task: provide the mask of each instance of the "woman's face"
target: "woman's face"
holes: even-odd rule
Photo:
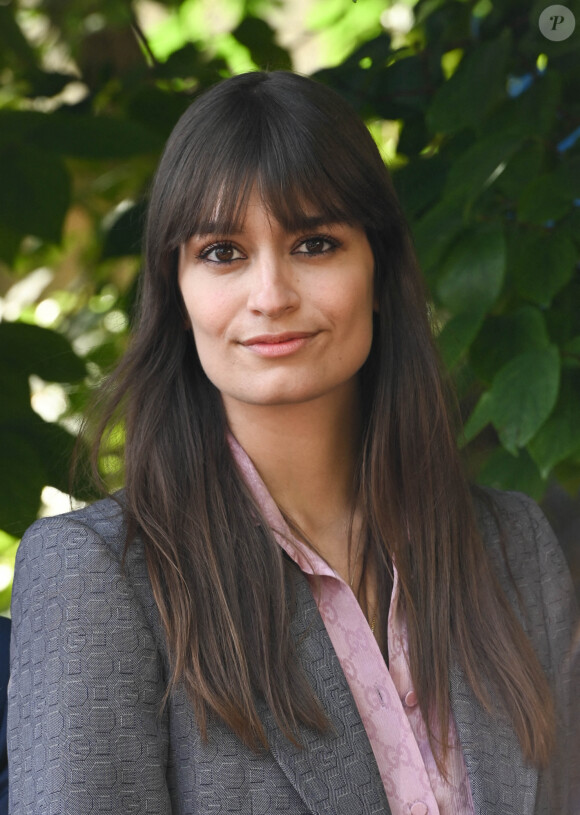
[[[345,389],[355,388],[357,374],[369,354],[372,340],[374,258],[363,228],[342,223],[320,223],[313,211],[312,227],[295,233],[287,232],[267,211],[255,191],[250,198],[241,231],[232,234],[214,233],[193,236],[180,250],[178,279],[201,364],[207,376],[221,393],[227,413],[239,403],[262,405],[293,404],[344,393]]]

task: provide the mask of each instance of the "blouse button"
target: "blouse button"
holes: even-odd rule
[[[405,703],[407,707],[413,707],[417,705],[418,701],[417,695],[415,691],[411,690],[406,694],[405,699]],[[418,809],[416,813],[412,811],[412,815],[422,815],[422,812]],[[422,803],[421,806],[425,806]]]
[[[428,807],[424,802],[418,801],[411,806],[410,815],[428,815]]]

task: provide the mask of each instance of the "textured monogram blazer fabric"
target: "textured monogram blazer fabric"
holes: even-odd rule
[[[13,620],[8,730],[10,778],[10,812],[14,815],[82,815],[97,813],[153,815],[212,813],[319,815],[368,815],[390,811],[371,748],[345,678],[305,578],[296,570],[297,606],[292,626],[302,663],[331,720],[332,728],[323,735],[304,729],[301,749],[283,737],[264,703],[259,708],[271,748],[257,755],[246,749],[220,720],[211,721],[208,742],[201,741],[191,706],[182,691],[176,691],[161,714],[160,706],[167,680],[168,665],[165,642],[147,574],[142,544],[137,541],[130,548],[124,571],[121,567],[124,533],[121,509],[109,498],[80,511],[37,522],[26,534],[18,551],[12,610]],[[521,608],[509,577],[494,516],[481,504],[481,528],[498,575],[564,705],[567,675],[563,669],[574,611],[572,587],[563,556],[537,505],[521,495],[494,493],[493,499],[506,534],[508,563],[522,600]],[[501,715],[499,702],[487,713],[476,700],[460,671],[452,668],[450,686],[452,707],[466,762],[477,815],[569,815],[565,785],[558,776],[561,762],[540,774],[524,762],[512,728]],[[564,795],[557,804],[555,787]]]

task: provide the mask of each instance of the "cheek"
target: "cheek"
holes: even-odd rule
[[[190,325],[195,339],[218,337],[224,331],[227,324],[227,305],[219,294],[201,286],[191,286],[182,290]]]
[[[224,331],[219,310],[207,307],[202,309],[198,301],[194,307],[189,308],[189,322],[200,365],[207,377],[221,391],[223,384],[223,372],[228,368],[228,360],[227,347],[223,339]]]
[[[210,339],[219,336],[221,332],[220,317],[219,312],[215,312],[206,310],[202,312],[197,308],[189,311],[190,319],[190,323],[195,339],[201,339],[206,338]]]
[[[373,299],[372,292],[361,291],[360,288],[351,293],[351,297],[341,302],[340,307],[335,310],[335,324],[337,328],[339,341],[336,348],[343,363],[354,370],[358,370],[364,363],[370,352],[373,336]]]
[[[340,306],[345,326],[349,324],[351,331],[363,335],[367,332],[372,332],[373,315],[375,307],[375,296],[372,281],[353,287],[344,297]]]
[[[365,360],[368,355],[372,344],[374,329],[374,316],[376,309],[376,300],[372,278],[363,290],[358,292],[358,306],[354,320],[354,324],[353,329],[355,333],[357,341],[357,351]]]

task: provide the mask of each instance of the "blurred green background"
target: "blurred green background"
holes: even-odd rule
[[[580,481],[580,14],[578,2],[566,3],[579,25],[567,39],[552,42],[540,33],[537,20],[549,3],[526,0],[197,0],[7,0],[0,2],[0,612],[8,609],[15,551],[22,532],[38,515],[70,509],[69,460],[90,391],[108,371],[126,346],[138,271],[141,228],[148,187],[162,146],[179,115],[199,92],[224,77],[246,70],[292,68],[334,87],[354,105],[369,126],[391,168],[409,220],[430,294],[433,323],[443,358],[455,382],[466,427],[461,443],[471,477],[485,484],[524,491],[543,502],[562,537],[576,577],[580,576],[580,523],[577,516]],[[121,462],[112,454],[101,463],[113,489],[122,482]],[[73,489],[73,503],[93,498],[90,485],[80,480]]]

